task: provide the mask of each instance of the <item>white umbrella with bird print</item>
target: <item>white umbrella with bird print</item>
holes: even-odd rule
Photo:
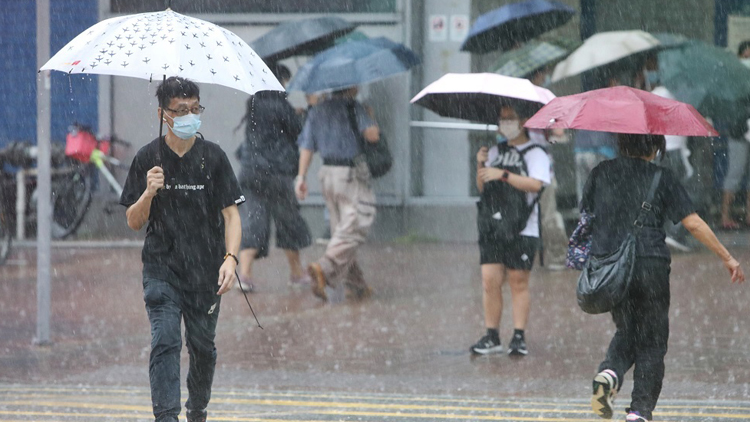
[[[136,77],[150,80],[178,76],[197,82],[222,85],[251,94],[264,90],[284,90],[263,61],[239,36],[217,25],[198,19],[186,16],[168,9],[164,11],[131,15],[112,18],[97,23],[77,36],[53,56],[40,70],[56,70],[68,73],[84,73]]]

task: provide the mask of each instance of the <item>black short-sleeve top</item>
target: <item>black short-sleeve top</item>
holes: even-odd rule
[[[598,256],[614,252],[632,229],[642,204],[645,200],[654,175],[658,169],[662,168],[662,176],[652,201],[653,211],[648,213],[644,223],[644,227],[638,237],[636,253],[640,256],[671,258],[665,239],[666,234],[663,228],[666,219],[676,223],[696,211],[685,189],[670,170],[656,165],[643,159],[627,157],[619,157],[601,163],[593,169],[586,183],[581,203],[581,210],[594,214],[591,253]]]
[[[142,256],[144,277],[151,277],[167,281],[182,289],[195,291],[217,289],[218,271],[223,262],[225,251],[225,237],[222,210],[228,207],[241,204],[245,200],[228,159],[221,147],[198,136],[190,150],[181,157],[168,147],[163,137],[154,140],[139,150],[134,158],[119,202],[128,208],[139,199],[147,187],[147,172],[157,165],[164,170],[165,185],[152,201]]]

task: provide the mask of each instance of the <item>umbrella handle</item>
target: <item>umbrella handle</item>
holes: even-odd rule
[[[160,112],[159,121],[159,140],[161,140],[163,133],[164,115],[164,111],[160,104],[159,105]],[[157,162],[159,163],[159,166],[162,166],[161,159],[157,151]],[[163,77],[163,83],[165,83],[166,79],[166,74],[164,74]]]
[[[159,124],[159,138],[160,140],[163,134],[163,126],[164,120],[163,116],[164,114],[164,110],[162,109],[160,103],[159,105],[160,109]],[[165,83],[166,79],[166,74],[164,74],[163,77],[163,82],[161,83]],[[170,2],[172,1],[170,0],[166,0]]]

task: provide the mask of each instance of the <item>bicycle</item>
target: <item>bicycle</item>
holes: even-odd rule
[[[19,235],[36,229],[36,179],[28,176],[36,173],[33,165],[37,155],[37,148],[27,142],[12,142],[0,151],[0,264],[4,263],[10,253],[13,237],[25,237]],[[91,181],[86,172],[86,168],[75,161],[65,156],[63,148],[58,144],[52,144],[51,157],[52,173],[51,177],[52,203],[52,236],[56,239],[64,238],[74,232],[82,221],[91,200]]]
[[[113,136],[109,139],[97,139],[90,128],[74,123],[69,129],[64,147],[59,143],[52,143],[51,159],[52,163],[52,215],[51,234],[53,239],[63,239],[75,233],[80,226],[90,206],[94,184],[92,179],[96,169],[102,174],[113,191],[119,196],[123,190],[108,168],[129,168],[112,156],[115,144],[130,148],[130,144]],[[4,263],[10,252],[14,232],[19,239],[25,238],[25,232],[35,230],[37,195],[35,178],[26,178],[35,174],[34,163],[37,151],[36,147],[27,142],[13,142],[0,151],[0,266]]]

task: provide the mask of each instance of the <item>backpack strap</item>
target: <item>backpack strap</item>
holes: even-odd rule
[[[365,146],[363,137],[359,130],[359,126],[357,120],[357,116],[356,107],[357,103],[355,99],[351,99],[346,105],[347,109],[347,117],[349,121],[350,126],[357,141],[358,146],[361,154],[365,153]]]
[[[538,220],[539,242],[539,254],[540,264],[543,268],[545,266],[544,261],[543,233],[542,226],[542,213],[541,206],[538,205],[545,188],[543,184],[542,187],[535,197],[530,206],[531,212],[533,214],[533,209],[538,206]],[[542,145],[534,144],[530,146],[518,151],[524,161],[524,165],[527,167],[526,169],[528,172],[528,165],[526,164],[525,155],[532,150],[538,148],[547,153],[547,150]]]
[[[524,156],[528,152],[533,149],[540,149],[547,153],[547,151],[545,147],[539,144],[532,144],[532,145],[525,148],[521,150],[518,150],[521,155]]]
[[[543,150],[547,155],[547,150],[542,145],[536,144],[532,144],[532,145],[523,149],[518,151],[521,156],[525,166],[528,173],[528,166],[526,162],[525,155],[530,151],[537,148]],[[540,199],[541,195],[545,188],[542,184],[542,189],[539,191],[531,205],[532,207],[538,203]],[[541,208],[540,210],[540,222],[541,220]]]

